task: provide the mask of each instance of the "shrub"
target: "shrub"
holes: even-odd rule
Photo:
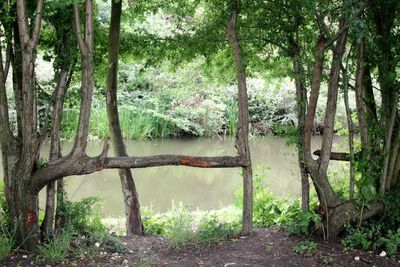
[[[255,168],[253,180],[254,187],[253,212],[253,221],[255,226],[260,227],[271,227],[275,226],[284,228],[289,235],[309,235],[313,225],[317,225],[320,224],[320,216],[313,211],[317,202],[313,200],[310,205],[310,211],[303,211],[300,206],[300,201],[276,197],[269,191],[267,186],[265,186],[264,181],[266,179],[268,167],[260,166]],[[242,208],[242,189],[239,189],[236,193],[236,197],[235,204],[238,208]]]
[[[351,250],[357,248],[361,248],[365,250],[369,250],[384,249],[388,254],[392,254],[396,253],[400,244],[400,228],[397,229],[397,231],[388,230],[383,223],[371,223],[366,223],[361,227],[353,227],[348,225],[345,230],[346,233],[344,238],[342,239],[342,243],[346,250]]]
[[[221,223],[216,215],[207,215],[202,218],[199,224],[197,234],[198,243],[210,245],[210,244],[233,238],[235,236],[239,233],[240,226],[240,222],[232,223]]]
[[[195,231],[192,223],[194,218],[190,211],[182,207],[174,208],[172,212],[172,216],[168,220],[166,225],[165,234],[170,241],[174,248],[178,248],[184,244],[195,241],[196,237]]]
[[[64,225],[64,230],[48,242],[38,246],[38,250],[39,254],[38,259],[39,261],[56,263],[57,262],[64,261],[68,258],[74,256],[80,256],[89,252],[93,252],[96,248],[95,244],[98,243],[103,249],[115,252],[125,252],[126,248],[114,237],[108,234],[106,228],[101,221],[98,209],[98,205],[100,201],[98,198],[90,197],[77,202],[73,202],[67,201],[63,202],[58,211],[65,220]]]
[[[307,241],[302,241],[297,244],[293,249],[293,252],[300,255],[309,254],[310,254],[316,250],[317,245],[314,241],[310,241],[306,240]]]

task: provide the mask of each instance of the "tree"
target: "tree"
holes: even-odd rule
[[[251,161],[250,150],[248,136],[249,127],[248,108],[248,101],[246,81],[246,75],[245,73],[246,67],[242,59],[240,43],[237,34],[236,22],[237,22],[239,10],[239,1],[233,1],[231,15],[226,25],[226,29],[229,43],[230,43],[236,64],[236,72],[238,87],[238,108],[239,112],[238,119],[238,126],[236,140],[236,147],[239,153],[239,156],[247,162],[246,166],[242,167],[243,175],[243,218],[242,231],[244,234],[248,234],[252,232],[253,218],[253,179]]]
[[[111,18],[109,34],[109,45],[107,83],[107,98],[106,100],[109,125],[109,130],[111,134],[111,143],[112,141],[114,151],[117,156],[126,157],[128,156],[123,139],[118,113],[117,95],[118,79],[118,64],[119,48],[121,23],[122,1],[120,0],[111,0]],[[125,208],[126,220],[126,229],[128,235],[137,234],[143,234],[143,226],[141,221],[140,206],[134,180],[130,169],[120,169],[119,171]]]

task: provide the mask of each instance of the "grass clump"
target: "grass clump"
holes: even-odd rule
[[[12,227],[10,223],[6,206],[4,187],[4,181],[1,180],[0,183],[0,262],[9,256],[10,256],[14,248],[15,242],[15,238],[16,226]]]
[[[196,234],[195,229],[193,224],[194,218],[193,214],[188,210],[182,207],[173,210],[171,217],[167,221],[165,232],[166,237],[170,240],[173,247],[178,248],[184,244],[194,242],[196,239]]]
[[[8,257],[12,252],[14,245],[14,240],[11,238],[7,236],[2,236],[4,235],[0,236],[0,261],[1,261]]]
[[[74,238],[72,231],[69,229],[65,229],[62,233],[51,240],[47,243],[41,244],[43,245],[38,246],[38,262],[48,262],[55,263],[63,261],[67,259],[71,252],[71,245]]]
[[[170,241],[173,248],[178,249],[185,244],[200,245],[210,245],[217,242],[234,238],[239,233],[240,227],[240,222],[238,218],[240,212],[234,208],[228,208],[212,212],[190,211],[181,204],[177,206],[173,204],[169,212],[161,214],[157,214],[148,209],[143,209],[143,221],[146,234],[164,236]]]

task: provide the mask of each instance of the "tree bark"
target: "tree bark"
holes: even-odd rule
[[[27,249],[34,249],[37,243],[38,227],[37,228],[38,214],[38,194],[30,189],[30,180],[36,164],[36,160],[38,156],[40,140],[37,135],[37,111],[36,106],[35,71],[36,48],[39,36],[44,2],[41,0],[37,1],[34,23],[29,28],[26,1],[22,0],[17,0],[16,2],[18,29],[18,36],[21,50],[15,52],[21,56],[22,61],[20,72],[22,80],[17,82],[14,89],[17,108],[17,113],[22,112],[18,131],[19,139],[12,138],[9,143],[5,144],[6,140],[2,139],[2,148],[3,154],[6,153],[5,180],[5,187],[7,203],[11,216],[18,227],[16,234],[16,238],[17,242]],[[4,125],[1,126],[7,127],[8,122],[3,121]],[[32,27],[32,34],[30,30]]]
[[[88,134],[92,100],[94,88],[94,80],[93,75],[94,71],[93,56],[94,51],[93,50],[93,4],[92,0],[84,0],[85,11],[84,30],[83,37],[81,32],[80,13],[78,4],[73,4],[74,23],[76,34],[78,44],[81,56],[82,74],[81,97],[81,103],[79,121],[77,134],[75,139],[75,143],[72,152],[72,156],[79,157],[84,156],[86,152]]]
[[[306,167],[304,153],[302,146],[304,142],[304,130],[306,118],[307,100],[307,92],[303,77],[305,74],[301,62],[300,47],[296,40],[292,38],[289,40],[291,48],[291,54],[293,62],[293,68],[295,76],[296,98],[296,108],[298,123],[297,127],[298,133],[297,150],[299,166],[301,178],[301,206],[303,210],[308,211],[309,209],[309,201],[310,189],[309,178],[308,173]]]
[[[111,141],[115,155],[119,157],[126,157],[128,156],[124,142],[120,125],[117,100],[118,80],[118,63],[120,32],[120,24],[122,8],[122,1],[118,0],[111,0],[111,17],[109,33],[108,54],[107,88],[107,96],[106,103],[109,126],[109,131],[111,135]],[[120,169],[119,173],[122,189],[126,219],[126,232],[128,236],[135,234],[143,235],[143,225],[141,221],[140,206],[134,180],[130,169]]]
[[[78,157],[67,156],[54,161],[50,161],[47,165],[35,171],[31,181],[31,187],[33,191],[39,191],[50,182],[57,180],[61,177],[88,174],[105,169],[115,169],[142,168],[164,166],[183,166],[203,168],[222,168],[245,167],[249,166],[249,161],[238,156],[203,157],[176,155],[161,155],[142,157],[107,157],[109,146],[107,141],[104,146],[103,151],[99,156],[95,157],[84,156]]]
[[[354,128],[352,116],[352,112],[350,108],[349,101],[348,90],[349,82],[348,73],[348,58],[345,66],[342,70],[343,80],[343,94],[345,106],[347,122],[348,127],[349,157],[350,165],[349,170],[350,174],[349,185],[349,197],[352,201],[354,197],[355,179],[355,167],[354,138]],[[350,53],[352,49],[350,49],[348,57],[349,58]]]
[[[248,116],[248,100],[246,83],[245,66],[242,59],[240,43],[237,35],[236,20],[237,22],[238,4],[235,0],[230,17],[226,25],[226,29],[229,43],[233,53],[236,65],[236,73],[238,85],[238,107],[239,111],[238,122],[238,128],[236,138],[236,147],[239,153],[239,157],[247,163],[242,169],[243,175],[243,211],[242,234],[249,234],[252,232],[253,218],[253,182],[251,160],[248,136],[249,121]]]

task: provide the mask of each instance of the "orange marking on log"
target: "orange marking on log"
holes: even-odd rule
[[[210,167],[210,163],[206,161],[195,160],[193,157],[187,156],[188,157],[183,157],[180,161],[181,164],[183,165],[197,167]]]
[[[38,222],[38,218],[36,213],[32,211],[29,211],[26,216],[25,225],[27,227],[31,226],[31,225],[36,223]]]

